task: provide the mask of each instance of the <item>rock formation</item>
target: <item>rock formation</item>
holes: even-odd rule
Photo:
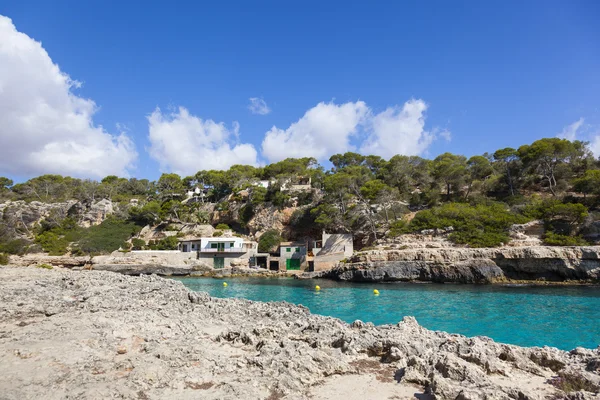
[[[473,283],[485,283],[504,282],[512,280],[561,282],[571,280],[589,281],[596,282],[600,280],[600,246],[574,247],[559,247],[534,246],[530,247],[511,247],[475,249],[471,248],[417,248],[364,251],[356,254],[346,263],[320,275],[332,279],[355,281],[419,281]]]
[[[460,335],[429,331],[408,316],[396,325],[375,326],[358,321],[349,325],[337,319],[310,314],[306,308],[285,303],[264,303],[238,299],[219,299],[187,290],[181,283],[153,276],[132,277],[106,272],[4,267],[0,271],[0,394],[5,399],[121,398],[138,399],[178,398],[229,399],[334,399],[397,398],[468,399],[540,399],[551,398],[596,399],[600,383],[600,350],[577,349],[567,352],[551,348],[526,348],[496,343],[485,337],[468,338]]]

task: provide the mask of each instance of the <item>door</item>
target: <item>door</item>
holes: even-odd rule
[[[214,263],[213,267],[216,269],[220,269],[224,268],[224,258],[222,257],[214,257]]]
[[[286,262],[286,269],[289,270],[300,270],[300,259],[287,259]]]

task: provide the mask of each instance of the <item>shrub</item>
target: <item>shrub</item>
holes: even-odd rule
[[[4,253],[0,253],[0,265],[8,265],[9,261],[9,255]]]
[[[0,244],[0,252],[9,254],[22,255],[26,253],[30,245],[29,241],[25,239],[14,239]]]
[[[576,226],[582,223],[588,215],[587,207],[579,203],[561,203],[559,200],[553,199],[532,202],[523,209],[523,214],[530,218],[540,219],[543,220],[547,230],[551,230],[562,235],[570,235]]]
[[[258,244],[258,251],[262,253],[267,253],[273,251],[278,247],[282,240],[282,239],[278,231],[274,230],[267,230],[264,234],[260,236]]]
[[[392,222],[390,226],[390,230],[388,235],[391,237],[396,237],[409,232],[409,224],[403,220],[397,220],[393,222]]]
[[[135,250],[143,250],[146,245],[146,242],[142,239],[137,238],[133,238],[132,241],[132,249]]]
[[[48,269],[53,269],[53,266],[52,266],[48,264],[40,264],[36,265],[37,268]]]
[[[122,243],[120,247],[122,250],[127,252],[131,250],[132,246],[132,244],[126,241]]]
[[[544,244],[552,246],[584,246],[589,244],[580,236],[574,236],[564,235],[556,233],[549,231],[545,235],[543,240]]]
[[[82,232],[82,236],[77,243],[77,247],[86,253],[90,254],[105,253],[109,253],[119,249],[125,240],[126,242],[132,235],[136,234],[140,231],[140,227],[133,222],[123,220],[115,218],[108,218],[99,225],[91,227]]]
[[[442,229],[453,226],[454,230],[449,239],[455,243],[468,245],[474,247],[495,247],[510,241],[508,230],[512,224],[527,222],[527,217],[511,212],[505,204],[491,202],[487,204],[478,204],[473,206],[462,203],[448,203],[432,209],[420,211],[410,223],[408,229],[414,232],[426,229]]]
[[[217,230],[229,230],[230,228],[227,224],[221,223],[219,223],[216,227]]]
[[[178,246],[178,242],[177,237],[173,236],[169,236],[158,241],[150,241],[149,245],[150,249],[155,250],[176,250]]]
[[[223,234],[223,232],[221,231],[215,231],[212,236],[215,237],[221,237]]]
[[[46,231],[36,236],[35,242],[41,245],[44,251],[48,252],[51,256],[58,256],[66,254],[68,250],[67,248],[69,243],[65,238],[59,235],[52,231]]]

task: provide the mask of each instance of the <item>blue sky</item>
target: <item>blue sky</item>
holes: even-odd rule
[[[92,178],[111,173],[156,179],[163,170],[186,174],[202,168],[224,168],[237,161],[261,164],[288,156],[312,155],[324,161],[338,149],[377,153],[385,157],[398,152],[433,157],[445,151],[473,155],[560,134],[590,141],[600,149],[600,89],[600,1],[559,1],[279,2],[40,1],[4,0],[0,5],[0,14],[12,20],[12,27],[5,22],[0,42],[0,59],[0,89],[0,106],[18,104],[10,115],[0,115],[0,137],[5,144],[0,150],[0,174],[19,180],[48,171]],[[37,41],[60,72],[82,84],[57,83],[47,59],[25,43]],[[270,111],[263,116],[248,109],[250,98],[263,99]],[[31,108],[31,103],[53,106],[51,118],[39,107]]]

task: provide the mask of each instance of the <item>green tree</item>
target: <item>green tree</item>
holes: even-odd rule
[[[473,187],[474,183],[482,181],[491,176],[493,172],[492,166],[490,162],[486,157],[482,156],[472,156],[467,162],[466,173],[467,171],[466,177],[468,186],[467,191],[465,198],[468,198],[471,191]]]
[[[513,196],[515,195],[515,184],[512,171],[514,166],[518,159],[517,149],[507,147],[503,149],[498,150],[493,154],[493,158],[498,166],[504,173],[510,191],[510,195]]]
[[[521,146],[518,150],[518,155],[523,161],[526,167],[533,172],[540,174],[547,183],[549,189],[552,195],[556,196],[557,176],[557,170],[560,165],[566,163],[573,157],[577,157],[577,152],[582,149],[569,140],[556,138],[545,138],[536,141],[529,145]]]
[[[573,188],[576,192],[583,193],[584,197],[589,194],[596,194],[600,193],[600,170],[596,169],[586,171],[584,176],[580,178],[575,179],[573,183]]]
[[[180,196],[184,193],[184,186],[180,176],[174,173],[163,173],[159,179],[156,186],[160,200],[167,200],[172,199]]]
[[[274,230],[268,230],[260,236],[258,243],[258,251],[262,253],[266,253],[275,251],[279,245],[281,243],[282,239],[278,231]]]
[[[466,164],[466,157],[449,153],[445,153],[433,159],[433,175],[435,179],[443,185],[446,191],[446,195],[448,202],[451,198],[451,193],[456,193],[460,191],[461,186],[465,180],[467,171]]]
[[[0,192],[7,191],[13,186],[13,180],[10,179],[5,177],[0,177]]]

